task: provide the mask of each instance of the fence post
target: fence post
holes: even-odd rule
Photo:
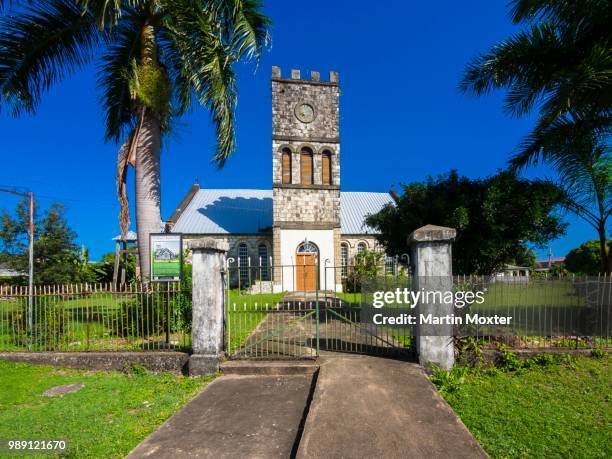
[[[407,239],[411,249],[413,273],[413,288],[415,292],[451,291],[453,286],[452,271],[452,241],[456,235],[456,229],[431,225],[427,225],[414,231]],[[416,348],[420,364],[424,366],[434,364],[444,369],[452,368],[454,361],[453,325],[424,326],[417,319],[416,334]],[[438,299],[433,294],[433,301],[419,302],[416,310],[419,318],[425,315],[432,314],[435,318],[453,314],[453,304],[448,305]]]
[[[229,247],[229,243],[209,238],[188,241],[187,247],[192,250],[192,348],[193,352],[189,362],[189,374],[194,375],[201,375],[215,373],[219,368],[219,363],[223,350],[223,337],[225,294],[225,265],[226,257]]]

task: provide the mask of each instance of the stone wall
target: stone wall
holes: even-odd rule
[[[220,235],[184,236],[184,243],[186,247],[187,241],[192,240],[211,237],[217,240],[223,241],[229,244],[228,258],[229,268],[229,278],[230,288],[235,288],[238,284],[239,271],[238,267],[239,253],[239,246],[243,243],[247,245],[249,260],[251,268],[249,271],[249,277],[252,283],[261,277],[262,271],[260,268],[259,251],[259,246],[262,244],[266,246],[268,255],[268,266],[272,265],[270,259],[273,255],[272,234],[258,234],[254,235]],[[186,262],[191,263],[191,253],[188,253]],[[270,272],[270,278],[272,278],[272,273]]]
[[[301,227],[306,227],[301,223],[315,223],[319,226],[322,225],[329,228],[340,227],[340,194],[339,190],[328,189],[288,188],[274,188],[273,193],[273,216],[274,226],[287,227],[294,225]]]
[[[273,140],[272,144],[273,152],[273,186],[283,186],[282,181],[282,153],[283,149],[287,148],[292,151],[291,159],[291,185],[295,186],[300,185],[301,179],[300,175],[301,159],[300,153],[303,147],[309,147],[313,152],[313,163],[314,169],[313,173],[314,185],[322,186],[322,153],[328,150],[331,154],[331,186],[325,185],[330,188],[338,188],[340,185],[340,147],[339,143],[330,143],[310,141]]]
[[[330,79],[336,81],[322,82],[317,80],[318,72],[314,72],[310,75],[310,79],[301,79],[300,71],[292,71],[292,78],[282,78],[280,68],[273,68],[272,91],[273,136],[279,135],[292,137],[337,139],[339,135],[339,89],[336,72],[330,72]],[[296,104],[306,102],[314,108],[314,120],[309,123],[296,122],[295,115]]]
[[[340,239],[340,243],[344,243],[348,244],[348,254],[349,264],[351,264],[357,254],[357,247],[360,242],[365,243],[368,250],[379,251],[385,250],[378,242],[374,235],[347,235],[343,234]]]

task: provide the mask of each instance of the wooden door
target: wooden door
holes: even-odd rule
[[[316,288],[316,255],[311,253],[305,254],[296,254],[296,258],[297,262],[296,267],[296,286],[298,291],[314,291]]]

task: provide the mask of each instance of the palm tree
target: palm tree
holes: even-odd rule
[[[523,116],[537,109],[538,119],[532,132],[522,141],[510,162],[512,169],[522,169],[541,160],[552,165],[559,174],[561,183],[566,191],[566,205],[570,210],[596,228],[600,240],[603,272],[612,272],[612,253],[607,253],[606,235],[608,218],[612,210],[609,142],[612,124],[612,30],[609,25],[612,20],[612,0],[559,1],[555,0],[514,0],[511,4],[511,16],[514,23],[526,25],[525,29],[493,47],[490,51],[479,56],[467,66],[459,88],[464,92],[482,96],[495,89],[506,88],[505,111],[514,116]]]
[[[0,20],[0,106],[15,116],[25,113],[34,113],[44,92],[56,83],[97,58],[99,87],[102,93],[101,103],[106,113],[106,140],[120,144],[117,167],[118,194],[121,206],[120,219],[122,234],[127,231],[130,221],[125,180],[129,164],[135,168],[135,197],[141,276],[146,281],[150,276],[148,235],[162,230],[160,203],[160,155],[162,140],[172,129],[173,122],[196,102],[210,110],[216,129],[216,149],[213,159],[220,168],[235,148],[234,123],[236,92],[233,63],[257,59],[268,42],[270,21],[261,11],[261,4],[255,0],[33,0],[22,2]]]

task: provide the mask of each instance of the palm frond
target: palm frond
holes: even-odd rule
[[[92,60],[94,48],[100,43],[102,36],[96,28],[92,16],[80,8],[72,0],[51,0],[30,5],[21,13],[0,18],[0,106],[6,106],[15,117],[23,112],[34,112],[40,101],[41,95],[54,84]]]
[[[540,119],[534,130],[522,140],[510,162],[510,166],[515,170],[523,169],[531,165],[536,165],[539,160],[546,160],[555,155],[575,155],[577,151],[589,151],[596,145],[609,143],[607,139],[611,132],[612,117],[604,115],[599,117],[592,117],[584,118],[579,115],[572,116],[565,114],[554,119],[546,120]]]
[[[231,44],[236,54],[237,59],[244,57],[248,59],[258,59],[262,52],[264,47],[268,46],[270,38],[269,33],[269,29],[271,25],[271,20],[261,12],[262,3],[256,0],[233,0],[222,2],[227,5],[230,21],[228,28],[231,32]]]
[[[121,147],[118,153],[117,163],[116,182],[117,195],[120,206],[119,223],[120,221],[121,236],[125,239],[130,226],[130,221],[129,202],[127,192],[127,172],[133,148],[135,144],[135,137],[134,132],[131,132]]]
[[[82,11],[87,12],[94,17],[100,30],[107,28],[111,28],[119,22],[126,10],[132,10],[145,5],[150,2],[146,0],[76,0],[76,3],[81,7]]]
[[[491,90],[506,87],[511,88],[505,99],[505,107],[508,112],[519,116],[529,111],[550,87],[556,73],[562,64],[564,50],[556,29],[550,25],[533,25],[529,30],[519,32],[508,39],[494,46],[490,52],[480,55],[467,66],[459,86],[460,90],[465,93],[472,93],[478,96],[488,94]]]
[[[536,130],[523,140],[520,149],[510,162],[511,168],[516,171],[541,161],[551,166],[558,174],[560,184],[564,190],[566,207],[595,226],[612,205],[612,158],[609,145],[610,120],[601,120],[599,125],[594,124],[594,120],[563,116],[550,123],[546,129]]]
[[[541,21],[550,21],[560,25],[578,24],[586,17],[594,17],[609,14],[610,6],[609,0],[582,0],[578,1],[572,0],[514,0],[511,2],[510,17],[514,23]]]
[[[236,78],[232,67],[234,63],[243,58],[256,58],[267,44],[269,21],[260,11],[261,4],[254,0],[212,1],[205,8],[197,2],[186,0],[163,0],[162,7],[166,13],[165,30],[161,32],[164,58],[169,73],[175,84],[175,94],[180,112],[187,108],[193,96],[210,111],[216,130],[216,151],[213,157],[218,166],[222,167],[235,148],[235,132]]]
[[[134,129],[135,119],[133,102],[130,96],[129,78],[134,60],[141,54],[141,42],[140,37],[141,29],[147,18],[142,16],[135,10],[131,9],[124,12],[122,19],[112,31],[106,53],[102,57],[100,68],[98,85],[102,93],[101,103],[105,110],[106,122],[106,139],[118,142],[130,131]]]

